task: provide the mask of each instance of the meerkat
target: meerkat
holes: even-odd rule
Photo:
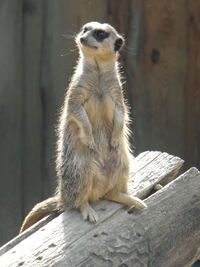
[[[80,210],[84,220],[88,220],[91,222],[95,222],[99,219],[97,214],[90,204],[102,198],[120,203],[130,208],[134,207],[140,209],[147,208],[146,204],[141,200],[136,197],[129,196],[127,192],[127,186],[129,175],[129,169],[133,156],[131,152],[128,139],[130,132],[128,125],[129,120],[128,109],[124,99],[118,64],[118,60],[119,52],[122,48],[124,44],[124,38],[110,25],[106,23],[90,22],[82,27],[75,40],[79,50],[79,60],[65,97],[63,106],[59,122],[58,133],[56,166],[58,181],[57,189],[54,197],[52,197],[36,205],[25,219],[21,228],[20,233],[42,218],[47,215],[54,212],[63,212],[67,207],[71,207]]]

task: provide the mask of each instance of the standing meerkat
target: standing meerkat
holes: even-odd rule
[[[37,204],[27,216],[24,221],[20,231],[21,232],[28,228],[37,221],[47,215],[54,212],[62,212],[68,207],[79,209],[85,221],[87,219],[91,222],[96,222],[99,216],[89,204],[103,198],[120,203],[131,208],[133,207],[141,209],[147,207],[143,201],[135,197],[132,197],[127,194],[127,184],[129,176],[129,168],[132,158],[128,138],[130,132],[128,129],[128,111],[124,100],[117,61],[120,49],[124,46],[124,39],[113,27],[106,23],[90,22],[83,26],[76,38],[76,43],[79,49],[80,57],[69,87],[66,94],[58,128],[57,157],[56,164],[57,168],[58,184],[55,196]]]

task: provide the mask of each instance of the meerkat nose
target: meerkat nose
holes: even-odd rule
[[[86,38],[82,37],[80,39],[81,44],[82,42],[83,44],[86,40]]]

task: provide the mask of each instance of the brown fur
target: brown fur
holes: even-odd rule
[[[35,206],[25,219],[21,229],[22,232],[39,218],[43,217],[52,212],[65,210],[69,206],[80,210],[84,219],[88,219],[92,222],[97,221],[98,217],[96,213],[92,208],[89,203],[96,201],[101,198],[104,198],[121,203],[129,207],[146,208],[145,203],[137,198],[130,197],[127,193],[127,183],[129,175],[129,167],[132,157],[129,147],[128,138],[128,112],[124,100],[117,63],[118,53],[114,48],[115,41],[119,39],[123,43],[123,38],[118,34],[114,28],[107,24],[101,24],[96,22],[92,22],[85,25],[82,31],[77,35],[76,41],[80,52],[80,56],[78,64],[66,95],[58,129],[58,140],[57,165],[58,185],[55,197],[40,203]],[[99,29],[109,32],[109,37],[100,42],[93,37],[93,31]],[[80,38],[84,39],[82,43]]]

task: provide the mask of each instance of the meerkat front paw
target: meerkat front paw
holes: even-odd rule
[[[117,150],[119,147],[119,140],[116,138],[112,138],[110,144],[110,150],[112,151],[113,150]]]
[[[96,148],[93,136],[87,137],[86,136],[81,138],[82,143],[92,151],[95,152],[97,151]]]

